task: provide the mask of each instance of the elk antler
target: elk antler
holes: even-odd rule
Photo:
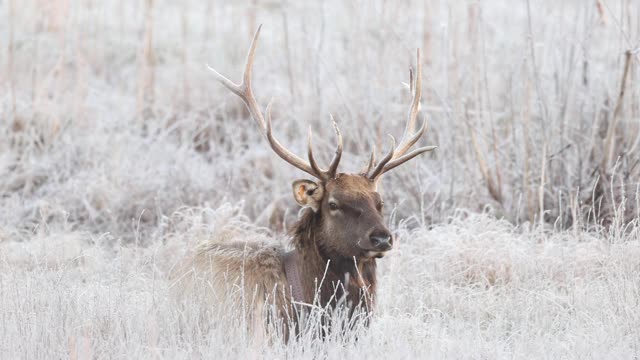
[[[392,145],[391,149],[368,176],[373,182],[383,174],[421,154],[435,149],[438,146],[427,146],[418,148],[408,153],[407,152],[420,138],[426,130],[427,122],[426,117],[417,133],[412,134],[414,130],[416,121],[420,110],[422,67],[420,55],[420,51],[418,48],[417,53],[417,59],[415,79],[414,78],[412,69],[410,69],[410,91],[412,95],[412,100],[405,128],[402,139],[397,147],[395,147],[395,140],[392,136]],[[373,165],[370,163],[369,168]]]
[[[311,132],[309,132],[309,139],[308,152],[309,162],[305,161],[287,149],[274,137],[272,132],[271,111],[271,102],[269,102],[266,110],[267,118],[266,122],[253,94],[251,86],[252,70],[257,42],[262,25],[260,25],[257,30],[252,40],[246,60],[242,81],[240,84],[236,84],[209,66],[208,67],[214,74],[218,81],[222,83],[225,87],[235,94],[240,97],[247,107],[252,117],[258,125],[262,133],[267,139],[273,151],[284,160],[295,167],[321,180],[327,180],[335,177],[337,169],[341,156],[343,147],[341,134],[332,116],[333,125],[338,139],[338,142],[334,157],[328,170],[322,170],[316,163],[312,153],[311,140]]]

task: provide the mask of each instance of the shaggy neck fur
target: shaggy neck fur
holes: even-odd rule
[[[322,231],[322,215],[307,209],[294,227],[293,244],[298,252],[298,265],[306,304],[312,303],[318,289],[319,305],[323,306],[330,305],[334,308],[343,298],[352,310],[357,305],[362,305],[367,312],[371,311],[375,299],[376,287],[376,260],[372,258],[349,258],[343,257],[333,252],[329,247],[330,241]]]

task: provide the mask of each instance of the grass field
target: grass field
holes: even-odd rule
[[[299,3],[282,1],[182,1],[0,0],[0,247],[0,359],[105,358],[363,358],[640,358],[640,80],[640,4],[632,0],[502,1],[335,1]],[[291,181],[305,176],[278,158],[268,148],[241,102],[213,79],[207,64],[238,80],[250,38],[259,24],[263,24],[254,72],[254,88],[262,106],[274,98],[274,129],[280,139],[299,154],[305,154],[307,126],[314,128],[316,156],[327,163],[334,143],[329,114],[334,115],[346,139],[341,171],[355,172],[366,164],[371,149],[383,152],[387,133],[401,136],[410,98],[404,85],[416,47],[424,51],[423,110],[430,127],[420,144],[440,147],[386,176],[382,184],[389,226],[398,236],[398,246],[379,263],[378,307],[370,327],[345,336],[334,334],[323,342],[308,336],[288,343],[254,338],[225,315],[239,309],[213,309],[218,318],[205,329],[197,316],[200,308],[180,309],[171,302],[168,274],[199,243],[234,226],[283,244],[298,211],[290,192]]]

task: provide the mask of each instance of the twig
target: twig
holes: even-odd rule
[[[606,155],[603,160],[602,171],[606,171],[614,156],[615,141],[615,133],[620,112],[622,108],[628,75],[631,61],[631,51],[625,51],[625,63],[622,77],[615,110],[614,109],[613,118],[608,128],[605,146]]]

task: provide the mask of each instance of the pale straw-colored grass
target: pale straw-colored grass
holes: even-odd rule
[[[242,1],[123,1],[9,0],[0,3],[0,32],[4,51],[0,51],[0,358],[50,359],[57,358],[635,358],[640,353],[640,243],[640,86],[640,7],[636,1],[485,1],[481,2],[417,1],[320,2]],[[290,183],[304,175],[288,166],[269,151],[240,101],[213,80],[206,63],[226,74],[239,74],[250,37],[259,24],[264,24],[255,64],[254,85],[261,106],[274,96],[274,129],[280,139],[299,154],[305,153],[307,125],[313,126],[317,156],[327,162],[334,144],[328,114],[333,113],[346,139],[342,171],[356,171],[365,165],[372,148],[380,149],[387,132],[400,136],[408,107],[408,67],[418,46],[424,53],[423,110],[430,127],[421,145],[438,145],[439,149],[390,173],[381,184],[390,226],[399,236],[398,247],[380,262],[379,306],[369,328],[344,334],[337,330],[320,342],[309,333],[285,345],[278,331],[258,340],[232,321],[239,310],[222,306],[206,309],[195,300],[186,309],[171,303],[168,275],[199,242],[218,236],[225,226],[241,227],[246,237],[258,233],[282,244],[288,239],[281,231],[294,221],[298,210],[290,201]],[[217,320],[202,322],[204,310]]]

